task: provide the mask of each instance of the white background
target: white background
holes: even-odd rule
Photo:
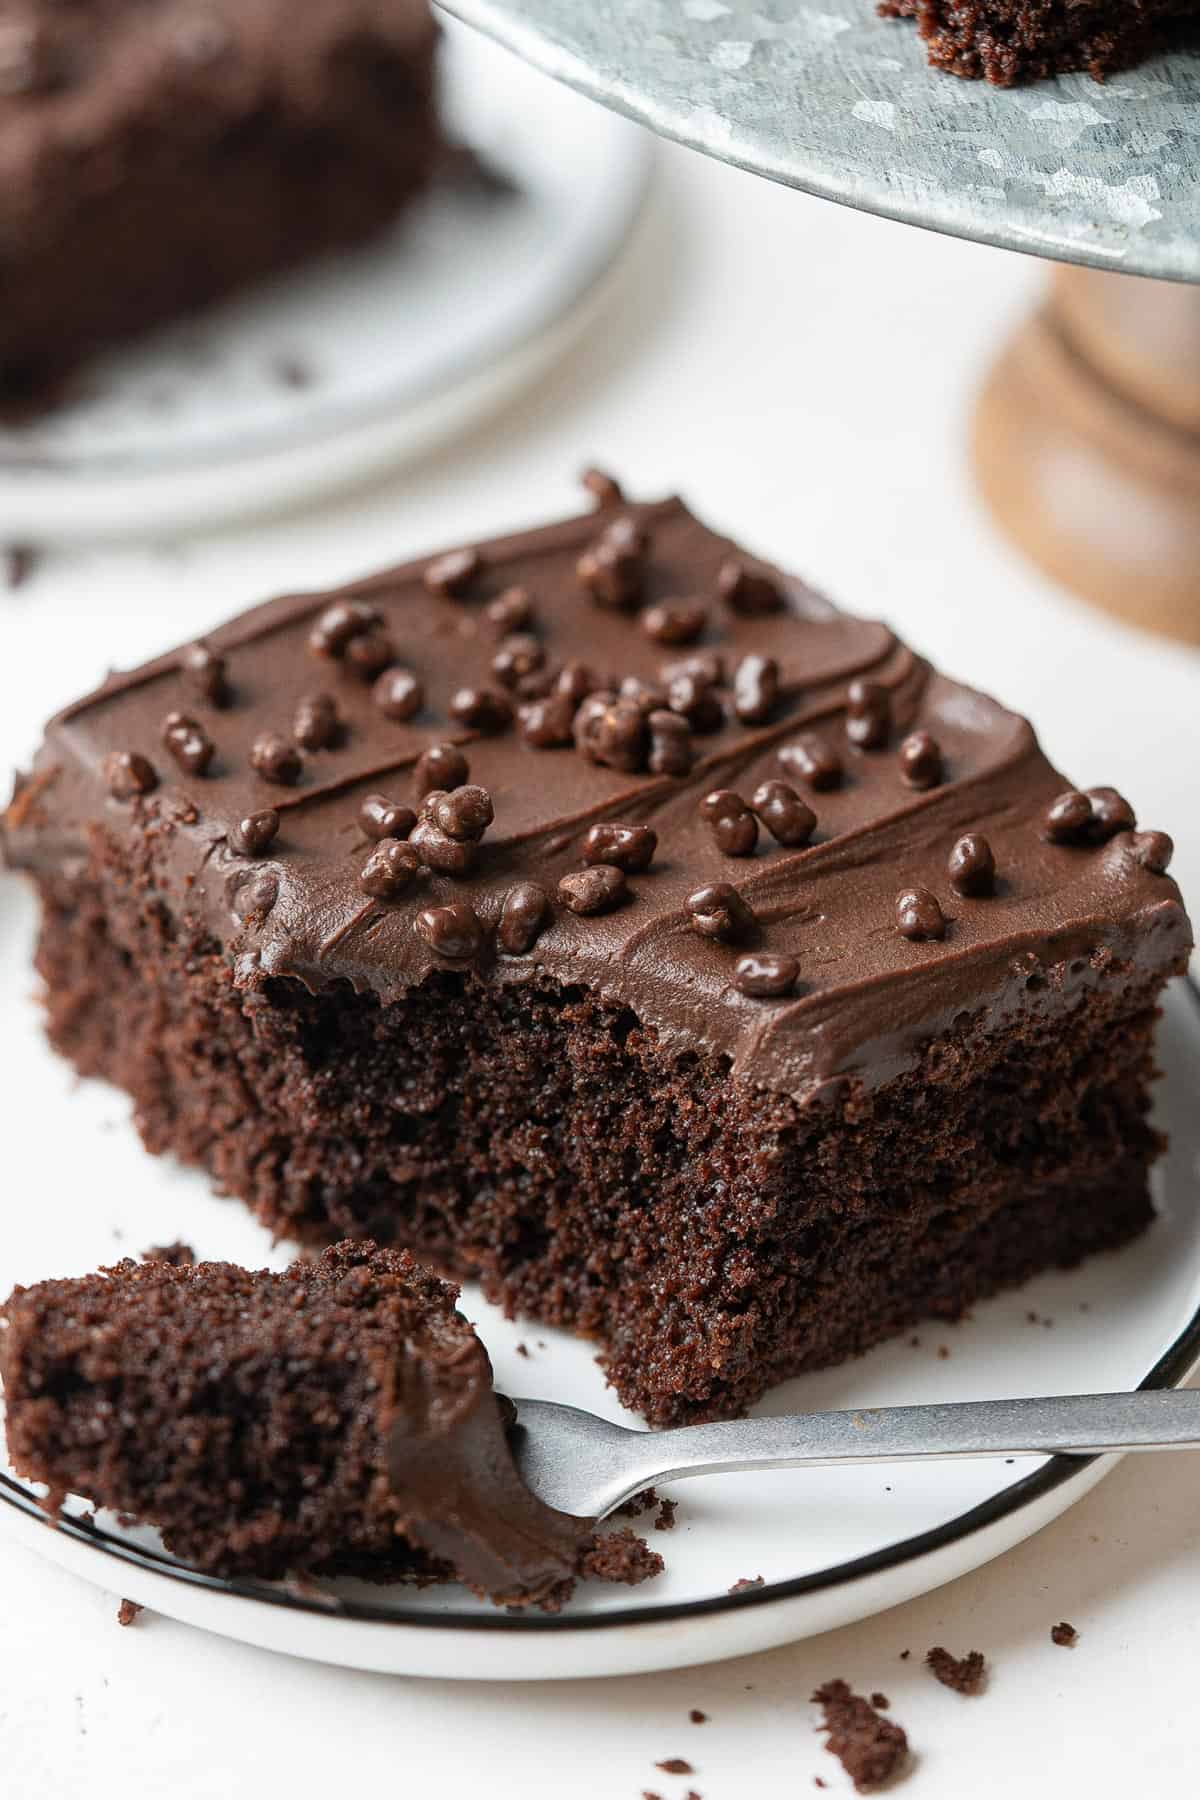
[[[536,392],[464,443],[355,497],[221,537],[47,556],[30,585],[0,599],[0,761],[19,760],[35,746],[47,688],[21,672],[54,657],[54,700],[69,700],[101,674],[73,622],[99,608],[109,619],[112,664],[136,662],[274,590],[349,577],[388,560],[573,509],[575,469],[592,458],[612,466],[637,496],[678,488],[713,522],[801,571],[853,609],[885,616],[952,673],[989,687],[1033,716],[1048,752],[1081,784],[1110,783],[1128,792],[1145,824],[1174,832],[1184,891],[1200,895],[1195,789],[1200,657],[1107,622],[1044,583],[994,536],[970,490],[962,451],[971,395],[1004,331],[1035,295],[1043,274],[1033,263],[853,215],[668,150],[641,237],[599,329]],[[342,1789],[444,1800],[636,1800],[647,1789],[669,1800],[765,1800],[848,1783],[813,1731],[812,1687],[834,1675],[888,1694],[914,1745],[913,1800],[1007,1800],[1013,1795],[1195,1794],[1200,1775],[1194,1680],[1200,1648],[1200,1466],[1179,1455],[1128,1461],[1088,1499],[1032,1542],[945,1590],[856,1627],[770,1655],[671,1675],[554,1686],[457,1685],[344,1674],[244,1649],[149,1615],[122,1632],[112,1599],[6,1546],[0,1519],[0,1794],[29,1797],[324,1795]],[[988,1693],[967,1701],[938,1686],[920,1665],[929,1645],[984,1649],[993,1667]],[[1082,1632],[1077,1650],[1053,1648],[1048,1629],[1064,1617]],[[671,1755],[690,1758],[695,1777],[667,1777],[652,1765]]]

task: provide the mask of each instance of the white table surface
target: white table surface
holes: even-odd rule
[[[534,393],[465,442],[365,493],[206,540],[47,554],[29,585],[0,597],[0,763],[29,753],[48,705],[70,699],[101,673],[74,622],[99,608],[108,617],[111,662],[135,662],[275,589],[329,582],[399,557],[572,509],[575,469],[593,458],[614,468],[635,494],[682,489],[704,515],[807,574],[853,609],[885,616],[951,672],[992,689],[1033,716],[1047,749],[1081,784],[1112,783],[1130,794],[1145,824],[1173,831],[1184,891],[1200,896],[1200,834],[1195,833],[1200,656],[1105,621],[1044,582],[994,536],[970,489],[962,453],[967,409],[990,353],[1042,278],[1034,263],[854,215],[668,150],[645,228],[598,331]],[[669,1800],[763,1800],[850,1785],[813,1731],[812,1687],[835,1675],[888,1695],[913,1744],[912,1800],[1008,1800],[1011,1795],[1194,1795],[1200,1776],[1194,1673],[1200,1662],[1200,1462],[1176,1455],[1127,1460],[1094,1494],[1038,1538],[952,1586],[863,1624],[769,1655],[670,1675],[572,1684],[467,1686],[362,1676],[277,1659],[148,1615],[120,1631],[113,1599],[6,1546],[0,1518],[0,1792],[18,1799],[323,1795],[343,1789],[454,1800],[636,1800],[647,1789]],[[986,1696],[966,1701],[935,1684],[920,1661],[937,1642],[986,1651],[994,1670]],[[1048,1630],[1063,1617],[1081,1630],[1075,1651],[1052,1647]],[[653,1764],[674,1755],[694,1762],[694,1778],[664,1776]]]

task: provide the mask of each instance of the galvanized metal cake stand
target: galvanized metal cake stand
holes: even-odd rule
[[[1180,50],[1099,85],[1083,74],[1007,91],[932,71],[913,26],[880,20],[868,0],[447,0],[449,10],[548,73],[671,139],[780,183],[894,219],[1078,266],[1057,269],[1045,303],[1001,354],[975,412],[973,455],[984,492],[1006,529],[1050,572],[1093,600],[1138,622],[1200,643],[1200,290],[1200,237],[1200,54]]]

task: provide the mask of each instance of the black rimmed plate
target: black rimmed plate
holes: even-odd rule
[[[0,1468],[0,1530],[88,1580],[181,1620],[263,1647],[350,1667],[443,1677],[533,1679],[626,1673],[687,1665],[769,1647],[862,1618],[953,1579],[1030,1535],[1085,1494],[1117,1459],[1024,1459],[744,1475],[679,1483],[677,1529],[651,1538],[667,1559],[666,1575],[636,1590],[589,1587],[559,1617],[508,1617],[452,1587],[421,1590],[342,1583],[324,1588],[217,1581],[174,1563],[150,1535],[74,1511],[55,1529],[28,1487]],[[1160,1219],[1136,1245],[990,1301],[961,1326],[928,1325],[857,1362],[787,1384],[770,1396],[771,1411],[1179,1384],[1200,1355],[1200,1122],[1194,1103],[1200,1054],[1200,994],[1181,982],[1171,992],[1161,1030],[1160,1120],[1173,1142],[1156,1178]],[[122,1097],[96,1083],[81,1086],[43,1044],[36,1005],[26,1000],[33,905],[9,883],[0,907],[0,1074],[23,1101],[6,1120],[10,1213],[0,1253],[0,1292],[17,1282],[82,1271],[180,1236],[205,1256],[281,1266],[288,1260],[236,1203],[215,1199],[203,1177],[143,1153]],[[468,1289],[464,1303],[491,1349],[500,1387],[620,1415],[585,1345],[534,1325],[510,1323]],[[733,1583],[762,1576],[764,1585],[730,1596]]]

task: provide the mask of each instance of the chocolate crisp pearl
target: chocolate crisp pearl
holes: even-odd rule
[[[158,786],[158,778],[152,764],[138,752],[115,751],[108,756],[105,763],[105,778],[109,793],[116,799],[129,800],[152,791]]]
[[[936,896],[924,886],[913,886],[897,894],[895,909],[897,930],[906,938],[916,941],[944,938],[945,920]]]
[[[593,762],[629,773],[637,772],[644,767],[649,739],[644,715],[636,702],[620,699],[610,694],[591,695],[579,708],[573,724],[574,740],[579,751]]]
[[[185,772],[201,776],[207,769],[215,752],[215,746],[202,725],[193,719],[179,712],[171,712],[166,716],[163,726],[163,742],[174,759]]]
[[[863,679],[856,679],[850,683],[847,693],[846,735],[850,742],[860,749],[879,749],[887,744],[891,725],[891,699],[887,689],[879,683]]]
[[[421,681],[412,670],[398,666],[386,668],[377,678],[372,690],[372,700],[383,716],[395,722],[410,720],[424,705],[424,691]]]
[[[613,823],[599,823],[590,827],[583,844],[584,861],[592,865],[611,865],[630,873],[640,873],[649,867],[658,844],[657,833],[648,826]]]
[[[694,930],[703,936],[724,942],[736,942],[750,935],[757,923],[754,913],[737,889],[728,882],[710,883],[689,895],[685,904]]]
[[[554,691],[566,697],[577,707],[592,694],[607,690],[608,684],[598,676],[589,665],[574,659],[565,662],[556,679]]]
[[[1136,819],[1133,809],[1121,794],[1111,787],[1098,787],[1087,790],[1087,795],[1092,807],[1091,835],[1104,840],[1122,831],[1136,829]]]
[[[277,732],[264,732],[255,739],[250,750],[250,763],[262,778],[278,785],[294,785],[299,779],[303,766],[302,758],[293,744]]]
[[[757,821],[741,795],[730,789],[717,789],[707,794],[700,803],[701,816],[711,826],[718,846],[724,854],[734,857],[750,856],[756,846],[758,835]]]
[[[1084,841],[1089,833],[1093,818],[1092,801],[1087,795],[1076,790],[1069,790],[1056,798],[1046,810],[1043,822],[1043,834],[1049,841],[1059,843],[1075,843]]]
[[[219,708],[226,706],[230,699],[226,660],[199,641],[183,651],[180,661],[182,674],[195,693],[210,704]]]
[[[437,872],[460,877],[466,875],[474,867],[475,845],[472,841],[461,841],[450,837],[428,818],[421,818],[412,830],[408,841],[423,864]]]
[[[948,874],[951,884],[957,892],[965,896],[980,897],[993,892],[995,877],[995,860],[991,846],[985,837],[974,833],[964,835],[954,845],[948,860]]]
[[[658,673],[660,681],[668,686],[680,677],[690,677],[702,686],[709,688],[721,686],[725,679],[725,661],[717,651],[695,651],[687,656],[660,666]]]
[[[940,746],[928,732],[922,730],[910,734],[901,744],[898,754],[901,776],[907,785],[917,790],[926,790],[940,784],[943,774],[943,761]]]
[[[359,873],[358,884],[361,890],[372,898],[389,901],[396,899],[411,886],[417,875],[419,866],[417,857],[409,845],[390,838],[379,843],[365,861]]]
[[[765,615],[781,610],[783,602],[782,595],[776,582],[762,571],[751,570],[742,560],[729,559],[720,568],[717,583],[718,593],[731,610],[746,616]]]
[[[466,783],[470,774],[468,761],[462,750],[453,744],[439,743],[428,747],[418,758],[413,772],[418,795],[424,795],[433,790],[452,790]]]
[[[677,674],[667,688],[667,703],[670,709],[686,719],[693,731],[700,733],[710,733],[721,729],[725,721],[724,710],[719,697],[713,687],[700,672]]]
[[[263,854],[275,840],[280,828],[280,817],[276,810],[268,808],[243,817],[231,833],[231,841],[234,849],[244,854],[254,856]]]
[[[506,695],[499,690],[483,687],[462,687],[452,696],[448,709],[452,717],[460,724],[485,734],[495,734],[504,731],[513,720],[513,707]]]
[[[436,954],[451,959],[464,959],[476,956],[483,947],[484,933],[479,918],[468,904],[452,904],[425,909],[419,913],[416,922],[417,931]]]
[[[381,793],[371,793],[364,798],[359,808],[358,822],[365,835],[374,840],[407,838],[416,823],[416,815],[410,806],[395,803]]]
[[[514,688],[544,667],[545,651],[540,641],[530,633],[518,633],[509,634],[502,642],[492,660],[492,672],[505,687]]]
[[[577,564],[577,578],[598,606],[615,610],[626,610],[636,605],[641,598],[645,572],[646,537],[642,529],[629,517],[621,517],[612,521],[600,538],[580,558]]]
[[[466,785],[451,792],[427,796],[425,804],[430,820],[447,836],[459,842],[474,842],[480,839],[494,818],[493,802],[487,790],[479,786]]]
[[[351,640],[370,631],[380,623],[379,611],[370,603],[359,600],[348,599],[335,602],[321,612],[309,633],[308,646],[314,655],[340,660]]]
[[[528,590],[521,586],[514,586],[505,590],[485,607],[485,615],[489,622],[503,633],[513,633],[528,629],[533,622],[534,612],[532,598]]]
[[[1174,851],[1174,842],[1168,834],[1158,831],[1146,831],[1135,834],[1129,842],[1134,858],[1150,873],[1160,875],[1167,873]]]
[[[380,631],[369,631],[350,640],[344,652],[343,662],[347,670],[365,682],[373,682],[386,668],[397,661],[397,651],[394,641],[387,633]]]
[[[508,955],[523,955],[530,951],[550,917],[550,902],[545,890],[534,882],[524,882],[513,887],[505,897],[497,932],[499,947]]]
[[[666,645],[684,645],[692,643],[701,635],[707,622],[708,610],[701,601],[676,600],[662,602],[646,609],[641,616],[643,631],[655,642]]]
[[[782,747],[778,753],[778,760],[788,773],[803,779],[814,791],[826,791],[836,788],[840,784],[843,774],[843,763],[836,750],[816,733],[808,733],[801,736],[796,742]]]
[[[734,710],[739,720],[746,724],[762,724],[768,721],[777,703],[780,685],[779,666],[774,658],[749,654],[741,660],[734,673]]]
[[[691,727],[685,719],[667,710],[652,712],[646,720],[650,743],[646,766],[652,774],[680,777],[687,775],[693,766],[694,756]]]
[[[465,548],[447,553],[431,562],[424,571],[424,582],[427,590],[442,597],[459,598],[466,592],[482,571],[482,559],[478,551],[472,548]]]
[[[772,780],[761,784],[752,797],[752,808],[766,828],[780,844],[790,847],[800,847],[809,841],[817,823],[816,815],[794,789],[782,781]]]
[[[519,729],[523,740],[534,748],[543,749],[561,748],[572,744],[576,705],[565,693],[554,693],[546,697],[531,701],[519,710]]]
[[[312,751],[333,748],[340,739],[342,728],[335,699],[327,693],[320,693],[300,699],[294,715],[292,736],[301,748]]]
[[[747,996],[772,998],[786,996],[792,992],[799,977],[799,965],[796,959],[788,955],[764,953],[741,956],[735,966],[733,980],[738,991]]]
[[[620,683],[618,697],[635,703],[646,718],[653,712],[667,708],[667,694],[665,689],[657,683],[652,683],[635,676],[626,676]]]
[[[617,906],[626,898],[628,891],[624,873],[618,868],[607,865],[599,865],[564,877],[558,883],[558,896],[560,903],[576,914],[589,915],[607,912]]]

